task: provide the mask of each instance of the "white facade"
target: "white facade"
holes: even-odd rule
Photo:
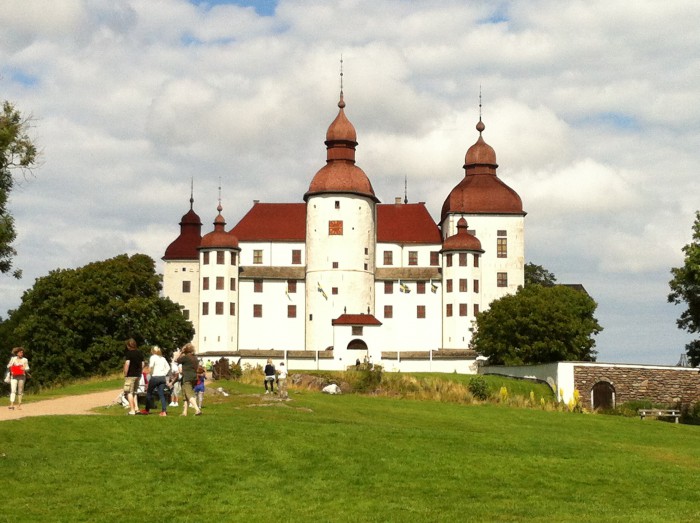
[[[494,184],[489,176],[496,178],[495,152],[481,139],[468,150],[464,178],[449,194],[438,226],[422,203],[379,204],[365,173],[355,166],[355,130],[344,115],[344,103],[341,95],[340,112],[326,134],[327,163],[314,177],[302,204],[267,204],[256,202],[244,218],[223,236],[215,228],[216,242],[209,237],[207,246],[195,245],[190,229],[185,242],[185,225],[191,228],[198,219],[191,209],[181,222],[182,234],[165,252],[164,294],[188,309],[197,333],[198,352],[208,354],[252,350],[302,351],[313,352],[333,350],[332,357],[298,358],[304,366],[342,369],[367,356],[380,365],[385,353],[388,370],[418,369],[475,372],[474,359],[433,359],[433,351],[468,350],[475,319],[495,299],[514,292],[524,283],[524,214],[518,195],[499,180]],[[489,201],[489,182],[511,199],[501,208]],[[222,250],[225,256],[237,256],[237,263],[212,264]],[[471,182],[479,190],[477,206],[470,203]],[[198,251],[194,259],[183,258],[186,247]],[[188,293],[184,291],[186,278],[191,280]],[[430,350],[423,359],[415,353]]]

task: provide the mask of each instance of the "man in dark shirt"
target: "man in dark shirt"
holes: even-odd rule
[[[136,393],[143,368],[144,362],[144,358],[134,339],[130,339],[126,341],[126,347],[124,367],[123,366],[125,380],[123,389],[129,403],[129,415],[136,415],[137,401]]]

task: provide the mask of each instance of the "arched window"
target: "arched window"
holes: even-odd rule
[[[348,350],[358,350],[367,351],[368,349],[367,345],[366,344],[363,340],[359,339],[354,339],[348,343]]]

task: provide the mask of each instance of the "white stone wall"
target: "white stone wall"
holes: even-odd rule
[[[443,321],[442,336],[442,348],[451,349],[468,349],[476,322],[474,305],[479,305],[479,311],[483,310],[482,298],[483,294],[482,290],[483,284],[481,263],[476,267],[474,260],[478,253],[466,252],[467,266],[460,266],[460,252],[452,252],[443,254],[443,279],[441,288]],[[466,291],[460,291],[460,280],[466,280]],[[449,253],[452,255],[451,267],[446,264]],[[466,305],[466,315],[462,315],[461,308],[462,304]],[[447,315],[448,304],[452,309],[452,316]],[[475,292],[475,281],[478,281],[478,292]],[[448,292],[450,285],[447,281],[451,281],[452,291]]]
[[[199,323],[201,328],[196,346],[197,352],[238,350],[238,294],[240,285],[238,279],[238,251],[225,250],[225,263],[217,264],[217,249],[200,251],[200,292]],[[236,303],[236,315],[230,315],[230,302]],[[205,252],[209,252],[209,264],[203,264],[202,262]],[[206,291],[202,285],[204,277],[209,279],[209,287]],[[223,278],[223,288],[217,290],[217,278]],[[221,314],[217,314],[217,302],[222,304]],[[208,303],[208,314],[203,314],[204,303]],[[230,260],[232,254],[236,256],[236,264],[232,264]],[[235,280],[235,290],[231,290],[231,279]]]
[[[163,296],[170,298],[174,302],[180,304],[184,310],[187,310],[189,319],[192,323],[195,330],[195,334],[193,340],[197,340],[199,329],[199,260],[167,260],[163,262]],[[182,292],[184,281],[190,281],[190,292],[186,293]]]
[[[352,195],[318,195],[310,197],[307,203],[306,244],[306,339],[305,346],[307,350],[322,350],[333,344],[332,320],[343,314],[374,313],[374,281],[376,234],[376,215],[374,203],[371,199]],[[329,234],[330,221],[342,224],[342,234]],[[336,295],[332,289],[337,289]]]

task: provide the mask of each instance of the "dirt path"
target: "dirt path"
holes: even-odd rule
[[[10,420],[33,416],[56,415],[91,415],[96,413],[90,411],[97,407],[111,405],[120,393],[120,389],[94,393],[33,402],[23,404],[21,409],[10,410],[7,406],[0,407],[0,421]]]

